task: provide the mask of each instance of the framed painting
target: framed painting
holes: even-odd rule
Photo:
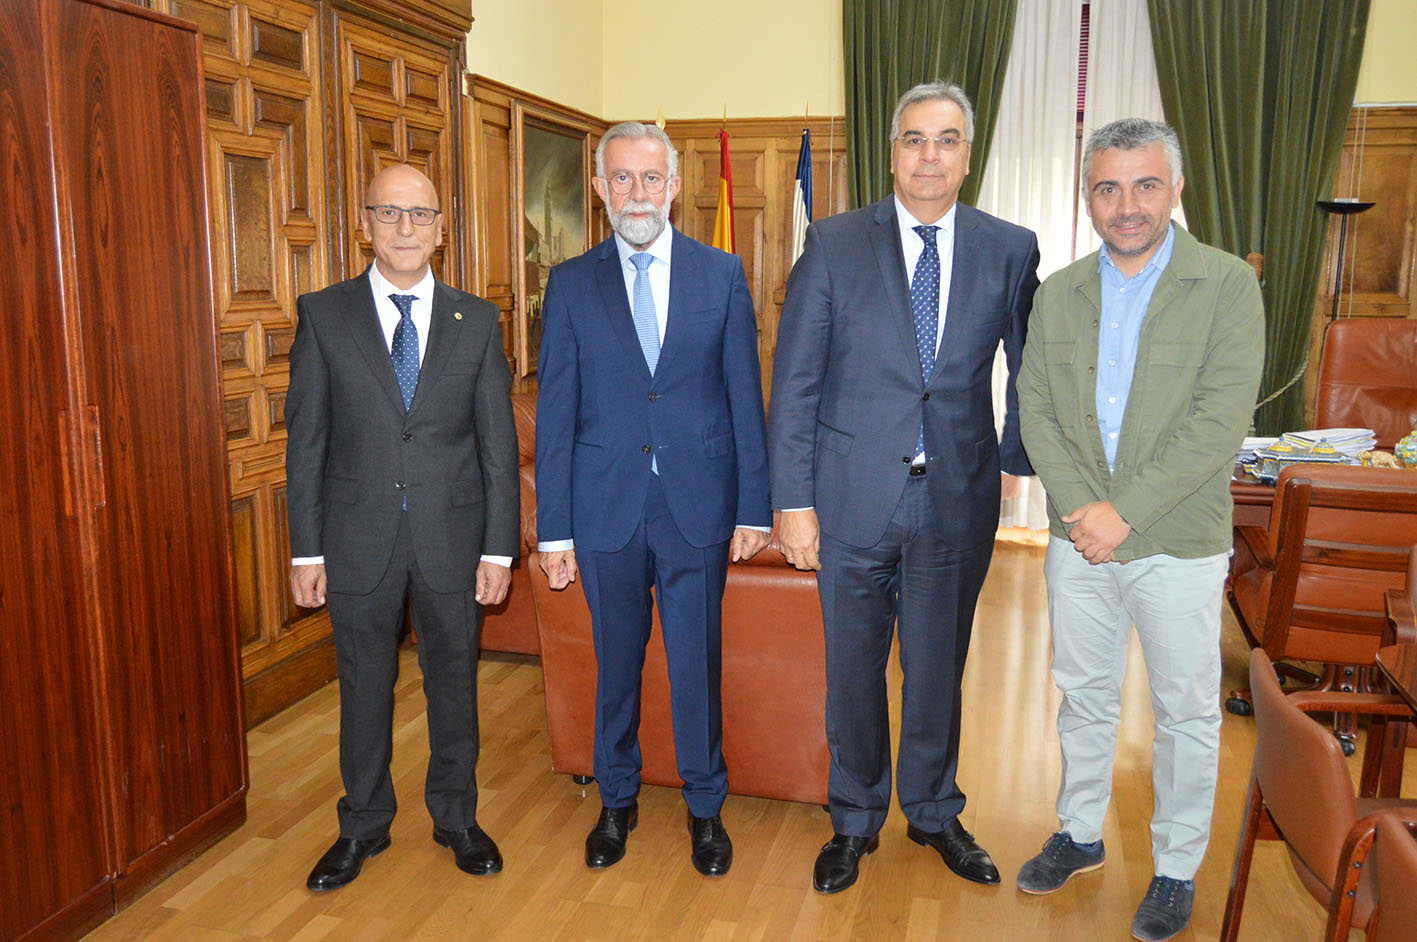
[[[513,101],[512,123],[515,176],[514,227],[516,241],[515,264],[517,373],[520,378],[535,373],[540,344],[542,303],[549,271],[554,265],[583,253],[591,245],[590,182],[591,170],[590,125]]]

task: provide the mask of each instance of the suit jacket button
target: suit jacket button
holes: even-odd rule
[[[647,444],[642,447],[642,452],[647,454],[651,452],[651,446]]]
[[[927,402],[930,398],[930,394],[926,391],[922,396],[922,400]]]
[[[404,442],[411,441],[413,437],[411,433],[408,432],[404,432],[401,437]]]
[[[407,486],[404,481],[398,481],[395,485],[396,489],[401,491],[405,490]]]
[[[657,393],[651,392],[648,397],[649,401],[653,402],[657,400],[658,396]]]

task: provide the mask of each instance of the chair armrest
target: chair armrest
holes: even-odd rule
[[[1234,540],[1237,545],[1242,544],[1249,552],[1259,567],[1266,569],[1274,569],[1274,558],[1270,548],[1270,532],[1267,528],[1252,526],[1234,526]]]
[[[1301,690],[1289,695],[1288,700],[1302,711],[1308,713],[1334,712],[1393,717],[1401,719],[1415,719],[1412,709],[1400,696],[1385,694],[1328,692]]]
[[[1417,613],[1414,609],[1413,600],[1406,590],[1389,589],[1386,593],[1386,604],[1387,620],[1382,642],[1384,646],[1396,643],[1409,643],[1417,641]]]

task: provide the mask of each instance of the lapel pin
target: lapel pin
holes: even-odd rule
[[[459,321],[463,319],[463,314],[459,311],[454,313],[454,318]]]

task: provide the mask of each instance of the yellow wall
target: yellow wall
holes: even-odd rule
[[[665,3],[661,0],[473,0],[474,23],[468,38],[468,70],[607,119],[653,118],[662,107],[666,118],[713,118],[727,110],[730,117],[795,116],[809,106],[814,116],[845,113],[840,0],[720,0],[716,3]],[[1356,92],[1358,103],[1417,102],[1417,70],[1412,49],[1417,33],[1417,4],[1410,0],[1371,0],[1368,32]]]
[[[470,71],[598,116],[604,115],[604,77],[602,40],[603,0],[473,0],[474,22],[467,41],[467,67]]]
[[[709,118],[722,116],[726,107],[729,118],[797,116],[809,107],[812,115],[842,115],[845,109],[841,32],[841,0],[720,0],[716,2],[666,3],[661,0],[604,0],[604,90],[606,119],[654,118],[662,107],[665,118]]]
[[[1359,103],[1417,103],[1417,66],[1414,62],[1414,42],[1417,38],[1417,5],[1410,0],[1371,0],[1363,63],[1360,69],[1355,98]]]

